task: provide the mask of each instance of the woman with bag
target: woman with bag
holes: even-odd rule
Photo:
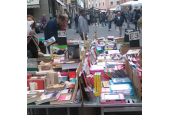
[[[29,26],[28,23],[32,22],[34,23],[30,25],[30,30],[27,30],[28,33],[29,31],[29,35],[27,35],[27,57],[30,58],[35,58],[42,57],[45,55],[40,51],[39,44],[39,40],[34,36],[35,32],[36,22],[34,17],[30,15],[27,15],[27,26]]]

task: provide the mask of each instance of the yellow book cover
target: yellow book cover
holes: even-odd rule
[[[96,74],[95,72],[94,79],[94,89],[96,92],[97,88],[96,84],[97,85],[96,83],[97,81],[96,77],[97,79]]]

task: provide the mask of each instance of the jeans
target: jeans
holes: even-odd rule
[[[121,37],[122,33],[122,26],[120,26],[118,27],[119,31],[119,37]]]
[[[76,32],[78,32],[78,24],[76,22],[75,25]]]
[[[140,32],[140,28],[137,26],[137,22],[135,22],[135,28],[136,32],[138,29]]]
[[[104,20],[102,20],[102,25],[104,28],[104,23],[106,27],[106,21]]]
[[[112,21],[108,21],[108,29],[111,29],[111,25]]]
[[[127,28],[130,28],[130,22],[131,21],[127,20]]]
[[[82,40],[84,40],[83,33],[79,33],[80,36]],[[87,41],[87,36],[85,34],[85,38]]]

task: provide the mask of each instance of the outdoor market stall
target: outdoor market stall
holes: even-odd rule
[[[27,96],[27,108],[30,109],[30,114],[32,115],[33,113],[32,109],[39,108],[46,108],[46,114],[48,115],[48,108],[60,108],[62,107],[67,108],[67,114],[69,115],[69,107],[88,107],[86,108],[94,107],[101,107],[101,115],[104,115],[104,112],[112,112],[135,111],[142,111],[142,60],[141,51],[142,47],[139,46],[139,39],[136,35],[140,33],[130,30],[125,30],[125,37],[119,37],[109,36],[106,38],[97,38],[97,30],[96,28],[94,39],[85,41],[78,40],[74,40],[68,41],[64,44],[51,45],[51,54],[47,54],[45,58],[33,59],[28,59],[27,72],[28,70],[27,79],[27,85],[28,89]],[[31,101],[31,99],[35,98],[35,94],[41,97]],[[53,43],[50,40],[49,44]],[[64,54],[59,55],[59,52]],[[54,95],[55,92],[55,96],[48,96],[50,95]],[[89,112],[84,109],[84,112]]]

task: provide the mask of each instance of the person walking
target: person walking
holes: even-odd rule
[[[108,31],[112,30],[111,29],[111,26],[113,18],[113,16],[111,12],[110,14],[110,10],[107,15],[108,19],[107,17],[108,21]]]
[[[119,31],[119,37],[121,37],[122,33],[122,26],[124,22],[125,19],[122,17],[120,12],[117,13],[117,18],[115,19],[116,25]]]
[[[45,14],[43,14],[41,21],[43,28],[44,29],[46,25],[47,21],[46,16],[45,18]]]
[[[135,25],[135,30],[138,31],[138,29],[140,33],[140,29],[137,25],[137,22],[140,18],[141,17],[140,10],[136,10],[134,23]]]
[[[76,33],[78,33],[78,21],[79,17],[77,13],[74,19],[75,23],[75,25]]]
[[[102,21],[102,25],[104,28],[104,24],[106,27],[106,21],[105,23],[106,17],[104,13],[101,14]]]
[[[89,33],[89,29],[87,21],[85,18],[85,14],[86,16],[85,11],[83,8],[81,11],[80,9],[80,15],[78,21],[78,31],[82,40],[84,40],[83,35],[84,32],[85,38],[87,41],[87,33]]]
[[[91,15],[87,14],[88,25],[90,25],[90,16]]]
[[[72,20],[71,16],[69,16],[68,20],[68,24],[70,30],[71,28]]]
[[[47,24],[44,32],[45,40],[47,40],[53,36],[54,36],[54,37],[56,41],[55,43],[58,43],[58,32],[56,32],[62,28],[60,27],[63,27],[66,23],[68,19],[68,15],[66,14],[61,14],[57,17],[59,18],[54,18],[49,21],[48,22]],[[50,46],[47,47],[47,48],[50,54]]]
[[[127,10],[125,14],[125,16],[127,20],[127,28],[130,28],[130,22],[132,18],[132,13],[128,7]]]

